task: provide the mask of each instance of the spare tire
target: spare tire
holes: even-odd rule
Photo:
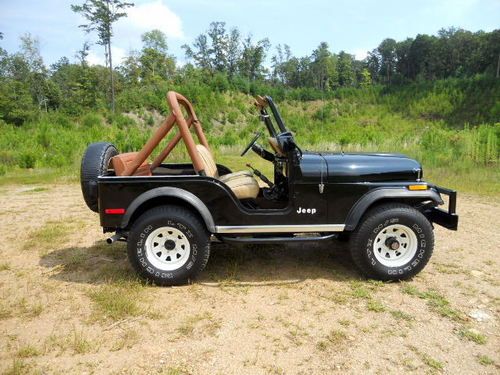
[[[110,163],[111,158],[118,154],[116,147],[112,144],[107,142],[97,142],[89,145],[86,150],[83,156],[81,165],[80,178],[82,192],[85,202],[90,209],[95,212],[98,212],[98,205],[97,182],[98,177],[106,174]]]

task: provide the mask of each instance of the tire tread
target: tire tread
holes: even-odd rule
[[[176,217],[181,218],[190,225],[192,231],[195,231],[197,236],[206,235],[206,240],[203,245],[202,258],[199,262],[196,262],[188,277],[184,278],[168,279],[164,279],[154,278],[148,273],[144,269],[139,263],[134,255],[135,250],[133,246],[128,246],[128,252],[129,260],[136,272],[142,277],[154,282],[155,284],[165,286],[176,285],[189,282],[197,276],[206,266],[208,262],[210,254],[210,249],[209,234],[204,224],[197,215],[190,210],[184,207],[175,205],[162,205],[151,209],[143,213],[133,224],[129,233],[136,233],[142,225],[142,221],[149,220],[155,217],[170,218],[175,220]]]
[[[408,205],[400,203],[387,203],[378,206],[370,210],[363,216],[361,224],[356,229],[353,233],[350,240],[350,249],[351,257],[356,266],[369,278],[391,280],[391,277],[382,277],[371,269],[364,260],[363,253],[365,246],[362,242],[365,232],[371,230],[378,220],[379,215],[385,214],[390,210],[396,210],[403,214],[414,215],[423,219],[422,222],[426,222],[429,226],[432,233],[432,226],[425,216],[419,211]],[[401,279],[407,279],[412,277],[425,267],[432,255],[434,244],[434,236],[429,237],[428,255],[419,266],[418,268],[412,270],[408,275],[404,275]]]

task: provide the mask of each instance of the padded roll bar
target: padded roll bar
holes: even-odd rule
[[[170,131],[177,124],[179,131],[158,156],[150,166],[151,171],[160,165],[182,138],[193,164],[195,170],[199,175],[204,175],[204,165],[196,149],[196,145],[189,128],[193,125],[199,142],[209,150],[210,150],[200,122],[195,114],[193,106],[185,97],[178,93],[171,91],[167,93],[167,102],[171,112],[159,128],[136,155],[132,162],[127,165],[122,175],[127,176],[133,175]],[[184,108],[187,114],[187,119],[185,119],[180,106]]]

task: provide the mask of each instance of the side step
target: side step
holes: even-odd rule
[[[256,244],[254,243],[263,244],[288,243],[304,242],[319,241],[323,241],[338,237],[338,233],[327,234],[329,235],[319,236],[313,236],[291,237],[235,237],[221,236],[219,237],[223,242],[233,244]]]

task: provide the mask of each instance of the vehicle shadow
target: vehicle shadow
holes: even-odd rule
[[[230,283],[234,286],[240,285],[268,285],[288,283],[299,283],[307,279],[331,279],[339,281],[357,279],[361,277],[351,260],[346,243],[335,241],[313,242],[297,244],[269,245],[252,245],[236,246],[224,244],[212,244],[210,259],[206,268],[198,278],[196,283],[211,286],[218,286],[222,283]],[[127,259],[125,243],[107,244],[102,240],[89,247],[71,247],[55,250],[43,256],[40,261],[40,265],[49,269],[46,273],[50,278],[67,282],[98,284],[111,282],[129,282],[139,280]]]

